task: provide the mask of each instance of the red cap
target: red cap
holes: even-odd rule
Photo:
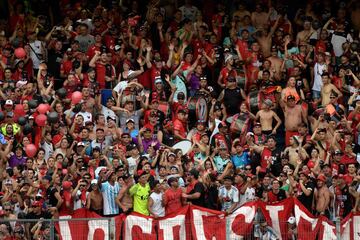
[[[72,187],[72,182],[68,181],[64,181],[62,185],[64,189],[68,189]]]
[[[319,175],[317,178],[318,181],[326,182],[326,177],[323,175]]]

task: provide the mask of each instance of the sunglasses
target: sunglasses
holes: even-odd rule
[[[245,170],[253,170],[250,168],[245,168]]]
[[[13,210],[9,209],[4,209],[4,211],[11,212]]]
[[[86,185],[80,185],[80,187],[86,187]]]

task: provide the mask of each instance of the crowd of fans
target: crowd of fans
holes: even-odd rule
[[[355,0],[333,1],[329,0],[292,2],[279,0],[239,1],[196,0],[102,1],[73,1],[9,0],[0,2],[0,78],[1,124],[0,173],[1,183],[0,239],[49,239],[49,226],[42,221],[22,224],[4,219],[42,219],[57,218],[60,214],[71,214],[75,209],[85,208],[107,217],[134,212],[159,218],[174,213],[187,203],[230,213],[248,201],[258,200],[273,203],[291,196],[298,198],[310,212],[317,216],[323,215],[332,220],[359,209],[360,177],[359,159],[360,97],[358,91],[360,84],[359,57],[360,3]],[[261,224],[256,227],[254,236],[260,239],[277,239],[269,226]],[[42,103],[50,104],[47,125],[41,126],[37,106]],[[34,157],[29,157],[25,150],[28,144],[34,144],[38,151]],[[186,151],[172,146],[186,140],[192,142]],[[82,98],[79,103],[73,101],[72,93],[80,90]]]

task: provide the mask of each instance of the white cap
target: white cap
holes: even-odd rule
[[[291,216],[291,218],[290,216],[287,222],[290,224],[295,224],[296,221],[295,217]]]
[[[83,142],[79,142],[78,141],[77,146],[85,146],[85,143]]]
[[[6,99],[5,105],[13,105],[13,101],[9,99],[7,101]]]
[[[91,182],[91,184],[98,184],[98,180],[97,179],[93,179]]]
[[[20,80],[22,81],[18,81],[16,84],[16,87],[19,88],[20,88],[26,85],[28,82],[26,81]]]
[[[155,84],[160,83],[162,83],[162,80],[160,76],[159,76],[155,78]]]

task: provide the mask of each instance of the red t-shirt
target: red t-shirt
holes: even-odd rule
[[[355,158],[356,157],[350,156],[349,157],[346,153],[345,156],[344,154],[340,161],[340,163],[347,165],[353,163],[355,163],[356,165],[357,162]]]
[[[266,171],[266,169],[268,165],[268,161],[271,161],[272,159],[272,154],[271,150],[265,147],[263,150],[261,157],[261,161],[260,163],[261,169],[262,171]]]
[[[87,55],[88,59],[90,60],[94,57],[95,53],[95,51],[100,51],[100,47],[95,45],[94,43],[93,45],[92,45],[88,48]]]
[[[186,130],[183,123],[178,119],[175,119],[173,123],[174,127],[174,131],[178,131],[180,136],[184,138],[186,138]]]
[[[172,188],[170,188],[165,191],[164,196],[166,203],[165,209],[166,215],[173,214],[171,213],[176,213],[182,206],[182,190],[179,188],[174,191],[174,189]]]

